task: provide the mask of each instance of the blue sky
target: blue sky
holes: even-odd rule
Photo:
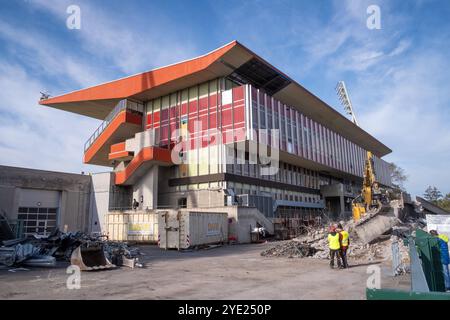
[[[56,95],[197,56],[236,39],[289,75],[336,109],[343,112],[333,90],[338,80],[345,80],[361,126],[395,151],[384,159],[396,163],[405,169],[409,177],[406,185],[410,193],[420,195],[428,185],[434,185],[444,192],[450,192],[450,92],[449,88],[450,78],[450,2],[446,0],[399,1],[330,0],[300,1],[182,1],[166,0],[154,1],[0,0],[0,164],[72,172],[87,172],[106,171],[103,167],[82,165],[83,144],[100,123],[96,120],[37,105],[42,90]],[[66,27],[66,8],[74,3],[81,8],[81,30],[71,30]],[[381,10],[381,30],[369,30],[366,26],[367,6],[377,4]]]

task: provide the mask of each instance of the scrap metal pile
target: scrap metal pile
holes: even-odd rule
[[[81,232],[71,233],[66,233],[56,230],[46,237],[36,235],[18,239],[4,240],[0,249],[0,263],[9,267],[23,266],[34,267],[52,267],[56,266],[57,260],[62,261],[70,261],[72,265],[78,265],[82,271],[89,270],[97,270],[113,268],[117,266],[124,265],[132,268],[142,266],[138,261],[139,250],[136,248],[130,248],[126,243],[122,243],[109,241],[103,236],[90,236]]]

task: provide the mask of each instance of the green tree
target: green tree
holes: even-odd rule
[[[424,197],[425,199],[437,205],[438,205],[440,200],[442,200],[443,197],[441,192],[434,186],[430,186],[425,190]]]
[[[393,163],[389,163],[389,167],[391,176],[391,179],[393,187],[397,188],[403,191],[406,191],[404,185],[404,184],[407,180],[407,174],[406,174],[404,169],[392,162]]]
[[[450,193],[447,193],[442,199],[438,201],[438,205],[443,209],[449,211],[450,211]]]

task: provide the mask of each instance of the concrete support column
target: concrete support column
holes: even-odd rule
[[[157,205],[158,193],[158,178],[159,168],[156,164],[147,171],[133,187],[133,199],[136,199],[139,203],[139,208],[143,210],[148,209],[156,209],[158,204]]]
[[[340,201],[340,211],[339,215],[342,215],[345,211],[345,200],[343,195],[342,195],[339,197]]]
[[[92,175],[92,186],[90,192],[90,198],[89,221],[89,232],[106,232],[105,217],[108,214],[110,201],[110,191],[113,179],[112,173],[108,172],[103,173],[97,173]]]

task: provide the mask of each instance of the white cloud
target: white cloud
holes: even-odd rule
[[[0,60],[0,102],[0,135],[2,139],[0,146],[0,163],[7,165],[38,168],[47,170],[76,172],[85,171],[101,171],[105,168],[82,165],[83,143],[98,125],[98,121],[84,117],[38,105],[39,91],[44,85],[29,76],[22,67]]]
[[[450,68],[450,61],[435,48],[428,50],[418,49],[409,56],[403,56],[401,61],[387,68],[380,68],[379,72],[370,77],[360,77],[358,83],[352,90],[352,97],[355,104],[366,108],[360,108],[360,121],[362,126],[393,149],[393,154],[386,158],[395,162],[404,168],[409,174],[408,188],[412,193],[420,195],[428,185],[435,185],[444,192],[450,192],[449,186],[450,174],[447,167],[450,156],[450,128],[448,124],[450,117],[449,107],[450,95],[446,85],[450,81],[450,77],[441,71]],[[385,72],[389,73],[388,77],[383,76]]]
[[[196,53],[195,47],[189,40],[188,30],[175,30],[172,26],[172,21],[164,18],[153,12],[149,11],[143,20],[142,12],[138,12],[134,15],[125,16],[113,11],[108,10],[108,6],[103,3],[96,3],[89,1],[77,1],[81,11],[81,29],[70,31],[80,39],[78,45],[98,58],[104,59],[126,75],[144,71],[194,57]],[[43,13],[49,13],[61,21],[62,27],[68,16],[65,9],[74,2],[66,0],[34,0],[33,4]]]
[[[403,53],[410,48],[410,47],[412,43],[410,40],[404,39],[399,42],[397,47],[389,53],[389,56],[395,56],[399,55]]]
[[[130,17],[125,21],[119,18],[116,13],[106,11],[107,7],[90,2],[78,1],[82,11],[82,30],[66,30],[68,37],[64,39],[54,38],[38,29],[22,29],[19,23],[12,25],[4,21],[0,22],[0,38],[9,52],[16,55],[10,59],[3,57],[0,61],[0,102],[0,135],[4,137],[0,143],[0,160],[1,164],[71,172],[90,171],[104,171],[103,167],[84,165],[82,161],[84,142],[99,124],[98,120],[38,105],[39,91],[49,91],[53,96],[62,92],[55,92],[64,88],[73,90],[107,81],[114,74],[113,78],[146,70],[193,56],[193,46],[189,44],[186,34],[184,40],[182,34],[174,34],[173,29],[166,25],[160,25],[158,29],[150,25],[144,29],[135,28],[139,21]],[[50,16],[60,22],[61,28],[65,28],[66,8],[73,1],[52,1],[32,0],[34,16],[46,19]],[[152,20],[157,24],[160,20],[155,16]]]
[[[349,50],[344,50],[344,52],[339,54],[336,58],[330,58],[330,63],[333,67],[333,72],[337,72],[350,71],[359,72],[364,71],[380,62],[384,55],[383,51],[378,51],[374,50],[364,47],[358,48],[352,48]]]
[[[20,59],[32,69],[46,76],[54,76],[71,81],[81,87],[93,85],[98,83],[104,80],[101,75],[100,69],[91,64],[71,55],[70,52],[65,51],[45,37],[36,32],[22,29],[17,25],[11,25],[5,22],[0,21],[0,38],[3,38],[7,43],[6,47],[11,48],[20,56],[15,57]]]

